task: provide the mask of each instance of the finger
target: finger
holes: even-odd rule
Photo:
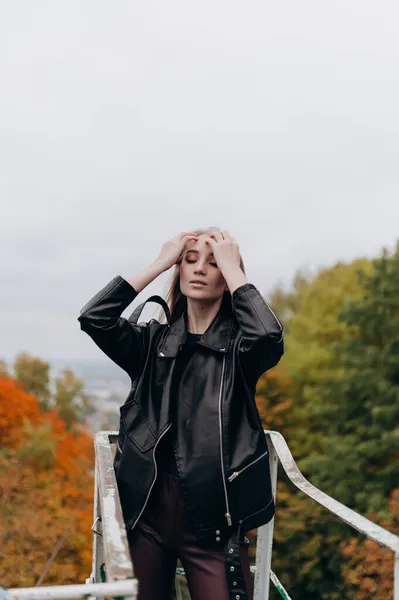
[[[223,233],[222,231],[225,240],[230,240],[234,239],[232,237],[227,230],[223,230]]]
[[[218,242],[222,241],[224,239],[221,233],[222,232],[217,231],[209,234],[209,237],[214,239]]]
[[[180,241],[182,242],[184,246],[190,241],[196,242],[198,240],[198,236],[193,236],[187,235]]]
[[[186,236],[193,236],[198,237],[198,233],[197,235],[196,233],[191,231],[192,232],[181,232],[177,237],[181,240]]]
[[[198,237],[191,237],[187,236],[189,237],[183,239],[181,247],[181,256],[183,257],[187,252],[193,248],[194,244],[198,241]]]
[[[204,240],[206,241],[204,242],[208,244],[213,248],[217,246],[217,241],[209,236],[208,239]]]

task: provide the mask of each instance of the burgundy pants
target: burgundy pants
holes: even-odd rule
[[[223,550],[207,549],[199,546],[194,532],[190,523],[179,479],[161,470],[153,489],[149,502],[134,530],[128,532],[128,539],[135,576],[138,580],[139,588],[138,600],[171,600],[173,594],[176,564],[179,557],[185,571],[191,600],[229,600]],[[253,599],[253,588],[248,551],[248,543],[242,543],[240,554],[249,599]]]

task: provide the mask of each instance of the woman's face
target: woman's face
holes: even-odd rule
[[[226,282],[214,259],[212,248],[206,241],[209,237],[207,233],[199,236],[198,241],[191,241],[187,244],[187,248],[180,264],[180,287],[182,294],[189,298],[198,300],[213,301],[221,297],[227,288]]]

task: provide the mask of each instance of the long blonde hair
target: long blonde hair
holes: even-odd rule
[[[176,263],[168,283],[168,287],[165,298],[170,310],[172,323],[182,314],[187,302],[186,296],[181,293],[180,286],[180,263]],[[214,232],[221,231],[221,229],[217,227],[210,227],[191,230],[198,235],[208,234]],[[222,305],[231,304],[231,295],[229,290],[225,291],[223,296]],[[163,309],[161,309],[158,315],[158,319],[161,323],[166,321],[165,315]],[[240,267],[245,274],[245,269],[242,257],[240,256]]]

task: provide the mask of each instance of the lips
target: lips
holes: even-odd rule
[[[188,283],[195,284],[199,284],[204,286],[208,285],[204,282],[199,280],[193,280]]]

